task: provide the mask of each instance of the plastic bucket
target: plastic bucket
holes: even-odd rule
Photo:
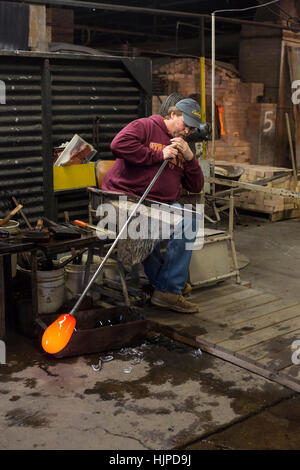
[[[47,271],[37,271],[37,280],[38,302],[38,313],[41,314],[55,313],[62,305],[64,301],[64,293],[65,289],[64,282],[64,268],[58,268],[58,269]],[[19,266],[18,265],[18,270],[26,275],[31,276],[31,270],[27,270]]]
[[[117,262],[114,260],[110,258],[108,258],[103,268],[103,277],[107,279],[114,280],[120,280],[119,271],[118,272]],[[104,258],[100,258],[100,263],[103,259]]]
[[[16,235],[20,233],[19,222],[18,222],[14,220],[10,220],[0,228],[7,231],[12,235]],[[11,265],[12,275],[13,279],[16,275],[17,259],[17,254],[12,254],[11,257]],[[0,219],[0,221],[2,220],[4,219]]]

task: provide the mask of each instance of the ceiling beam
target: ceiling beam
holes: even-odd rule
[[[148,36],[152,38],[160,38],[170,40],[173,38],[170,35],[152,34],[148,32],[141,32],[125,30],[114,29],[95,26],[91,25],[87,25],[75,24],[73,27],[68,29],[69,31],[78,30],[84,30],[94,32],[98,32],[117,34],[131,36],[147,37]],[[66,28],[61,27],[56,29],[63,31],[66,31]]]
[[[179,18],[199,19],[203,18],[211,21],[211,14],[202,14],[180,11],[176,11],[129,6],[125,5],[120,5],[91,2],[90,1],[62,0],[17,0],[23,3],[48,5],[49,6],[54,6],[78,8],[83,8],[128,13],[138,13],[148,15],[170,16],[181,17]],[[300,26],[290,27],[273,23],[244,20],[239,19],[223,17],[216,15],[215,20],[235,24],[244,24],[261,27],[267,27],[280,30],[300,31]]]

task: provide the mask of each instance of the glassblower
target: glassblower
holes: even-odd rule
[[[169,160],[165,159],[144,193],[141,197],[134,209],[120,231],[118,235],[112,244],[104,258],[82,293],[70,312],[59,316],[45,331],[42,337],[42,346],[45,351],[50,354],[55,354],[61,351],[68,343],[75,329],[76,321],[74,314],[80,305],[92,284],[102,270],[105,263],[112,252],[129,223],[159,177]]]

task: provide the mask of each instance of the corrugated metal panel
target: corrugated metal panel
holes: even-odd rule
[[[42,140],[41,132],[42,128],[41,111],[41,80],[40,65],[38,61],[22,60],[17,60],[10,57],[1,57],[0,64],[0,79],[5,83],[6,95],[5,104],[0,104],[0,172],[1,200],[0,213],[1,217],[14,207],[11,197],[14,196],[23,204],[25,213],[31,221],[35,222],[37,217],[43,212],[43,189]]]
[[[52,100],[53,134],[54,144],[57,145],[70,139],[76,133],[92,144],[93,140],[93,118],[98,116],[100,120],[100,158],[111,158],[109,144],[116,133],[130,121],[137,118],[140,99],[140,90],[126,72],[120,61],[103,61],[105,62],[81,63],[76,62],[65,65],[65,63],[51,65],[52,87]]]
[[[53,141],[54,145],[58,145],[71,139],[74,134],[78,134],[89,143],[93,144],[93,124],[94,118],[99,117],[99,145],[98,152],[94,159],[113,159],[109,146],[112,140],[118,131],[131,121],[139,117],[140,89],[136,83],[126,70],[121,61],[117,60],[93,61],[88,62],[56,61],[50,65],[52,81],[52,101]],[[68,210],[72,218],[86,218],[88,201],[86,190],[73,192],[72,198],[68,194],[57,196],[59,219],[63,218],[64,211]]]
[[[121,58],[65,57],[55,58],[52,54],[4,53],[0,54],[0,78],[6,85],[6,103],[0,105],[0,218],[14,207],[10,198],[14,196],[24,205],[24,212],[33,224],[40,215],[57,212],[61,221],[65,210],[69,211],[71,218],[87,218],[88,199],[86,190],[67,192],[53,196],[52,189],[52,147],[70,140],[76,133],[93,145],[93,123],[96,116],[100,122],[98,154],[93,159],[111,159],[110,143],[115,134],[129,122],[143,115],[148,105],[149,93],[142,88],[143,73],[134,80],[134,72],[146,69],[144,61],[133,62],[129,69]],[[57,205],[57,211],[53,210],[54,198]]]

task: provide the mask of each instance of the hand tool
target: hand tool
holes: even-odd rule
[[[80,256],[85,252],[89,249],[88,248],[84,248],[77,253],[76,252],[69,258],[62,263],[56,264],[58,265],[53,268],[56,269],[60,269],[64,267],[69,263],[75,259],[76,258]]]
[[[26,231],[22,233],[22,240],[26,241],[39,242],[41,243],[50,241],[50,235],[48,231],[42,231],[43,225],[43,219],[39,218],[36,225],[35,229],[33,230]]]
[[[37,221],[35,229],[36,232],[40,233],[42,231],[43,225],[43,219],[39,218]]]
[[[30,223],[28,219],[24,213],[22,209],[20,209],[20,213],[24,220],[26,224],[29,229],[29,230],[33,230],[33,228]],[[13,195],[12,198],[12,199],[16,206],[19,206],[19,204],[17,200]]]
[[[74,224],[78,225],[80,227],[88,227],[94,230],[97,230],[97,227],[94,225],[89,224],[85,222],[78,220],[74,220]]]
[[[65,221],[67,223],[69,223],[69,212],[68,211],[64,211]]]
[[[48,228],[53,234],[54,239],[74,239],[81,238],[81,234],[79,233],[74,229],[58,224],[55,222],[45,217],[41,217]]]
[[[0,227],[6,224],[11,218],[14,215],[23,207],[20,203],[19,205],[12,210],[4,219],[0,220]]]
[[[70,228],[74,230],[74,229],[78,232],[85,234],[90,234],[91,232],[91,230],[87,228],[80,227],[75,224],[74,223],[74,222],[64,222],[60,224],[66,227]]]
[[[74,314],[80,305],[91,286],[102,270],[105,263],[114,249],[126,228],[134,216],[136,212],[144,200],[159,177],[165,167],[168,163],[168,159],[165,159],[154,177],[147,188],[134,209],[125,223],[109,249],[103,259],[96,271],[90,280],[77,301],[69,313],[62,315],[49,326],[44,332],[42,339],[42,346],[45,351],[50,354],[55,354],[62,350],[68,343],[74,331],[76,325],[76,321]]]
[[[78,220],[74,220],[74,224],[82,228],[83,227],[88,227],[101,233],[106,234],[107,238],[114,238],[116,237],[116,233],[110,230],[101,228],[94,225],[89,224],[85,222]]]

